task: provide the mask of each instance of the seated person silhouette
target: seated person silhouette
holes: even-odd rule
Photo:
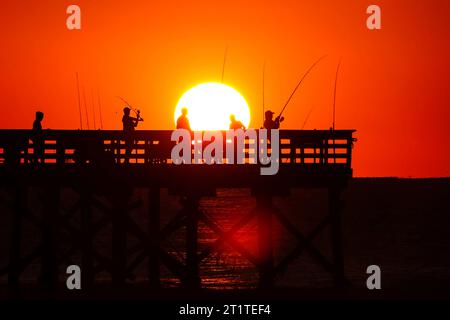
[[[243,125],[241,121],[237,121],[234,114],[231,114],[230,117],[230,127],[228,127],[232,130],[236,130],[241,129],[245,130],[246,129],[244,125]]]

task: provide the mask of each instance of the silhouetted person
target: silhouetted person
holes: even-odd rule
[[[134,131],[138,124],[139,120],[138,118],[132,117],[130,115],[131,110],[129,107],[125,107],[123,110],[124,115],[123,115],[122,119],[123,127],[123,131],[128,133]]]
[[[32,162],[35,163],[41,163],[43,162],[44,150],[44,140],[42,136],[43,132],[42,127],[42,122],[44,118],[44,113],[39,111],[37,111],[35,115],[35,119],[33,123],[32,131],[33,151],[33,157]]]
[[[237,121],[234,114],[230,115],[230,129],[233,130],[243,129],[244,130],[246,129],[244,125],[243,125],[241,121]]]
[[[190,123],[188,118],[187,117],[188,109],[186,108],[182,108],[181,112],[182,112],[181,116],[177,119],[177,129],[185,129],[191,131]]]
[[[273,118],[273,114],[275,113],[269,110],[265,112],[265,115],[264,128],[269,130],[272,129],[278,129],[280,128],[280,124],[284,119],[284,117],[276,117],[274,121]]]
[[[44,117],[44,113],[39,111],[37,111],[35,115],[35,120],[34,120],[32,129],[34,134],[37,134],[42,132],[42,121]]]
[[[140,120],[141,119],[130,116],[131,109],[129,107],[125,107],[123,110],[124,114],[122,118],[123,130],[125,134],[125,144],[126,154],[125,152],[126,158],[126,163],[129,163],[131,153],[134,142],[134,139],[132,135]]]

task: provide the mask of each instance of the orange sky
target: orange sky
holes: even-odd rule
[[[250,105],[253,127],[261,126],[262,66],[266,60],[266,102],[274,111],[279,111],[301,76],[311,63],[324,54],[329,55],[307,78],[285,113],[283,128],[300,129],[310,108],[315,107],[305,129],[323,129],[331,126],[334,75],[339,56],[343,56],[337,99],[337,128],[356,128],[358,140],[354,152],[355,176],[410,176],[417,177],[450,176],[450,130],[448,124],[450,117],[450,41],[450,0],[369,1],[349,0],[281,1],[210,1],[133,1],[77,0],[71,1],[39,0],[24,0],[3,2],[0,11],[1,66],[0,85],[2,98],[0,128],[30,128],[36,108],[45,112],[44,127],[55,129],[79,129],[79,122],[75,75],[78,71],[90,105],[93,93],[99,90],[103,107],[104,129],[119,129],[123,104],[115,97],[119,94],[141,108],[145,121],[141,129],[168,129],[173,127],[173,111],[180,96],[192,86],[207,81],[220,81],[224,50],[229,47],[224,81],[243,94]],[[66,9],[69,4],[78,4],[82,10],[82,31],[70,31],[65,27]],[[382,31],[370,31],[365,27],[366,9],[372,3],[382,7]],[[93,127],[92,113],[89,119]]]

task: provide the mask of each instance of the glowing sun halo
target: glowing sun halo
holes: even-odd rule
[[[247,103],[243,96],[237,91],[229,86],[218,83],[210,82],[197,85],[186,92],[180,99],[176,107],[174,116],[175,122],[181,114],[181,108],[188,108],[188,117],[192,130],[228,130],[230,122],[230,115],[234,114],[237,120],[241,121],[247,128],[250,121],[250,111]]]

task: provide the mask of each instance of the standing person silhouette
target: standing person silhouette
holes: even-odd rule
[[[267,134],[269,145],[271,142],[271,129],[278,129],[280,128],[280,124],[283,120],[284,122],[284,117],[279,118],[281,117],[280,116],[276,117],[275,120],[273,118],[274,112],[270,111],[272,110],[267,110],[265,113],[264,129],[266,129],[268,130],[268,134]]]
[[[139,118],[135,118],[130,116],[131,109],[129,107],[125,107],[123,110],[124,115],[122,116],[123,131],[125,135],[125,150],[126,148],[125,157],[126,155],[125,163],[130,163],[130,158],[132,151],[134,143],[134,139],[132,135],[140,120]]]
[[[35,115],[35,119],[33,123],[32,130],[33,151],[33,155],[32,162],[35,163],[41,163],[45,160],[43,159],[44,153],[44,140],[42,136],[43,131],[42,128],[42,122],[44,118],[44,113],[40,111],[37,111]]]
[[[177,123],[176,128],[179,129],[185,129],[189,131],[192,131],[190,125],[190,124],[188,117],[187,119],[188,109],[184,107],[181,111],[182,113],[177,120]]]
[[[123,110],[124,115],[123,115],[122,119],[123,129],[124,132],[129,133],[134,131],[138,124],[139,120],[138,118],[131,117],[130,114],[131,110],[129,107],[125,107]]]

